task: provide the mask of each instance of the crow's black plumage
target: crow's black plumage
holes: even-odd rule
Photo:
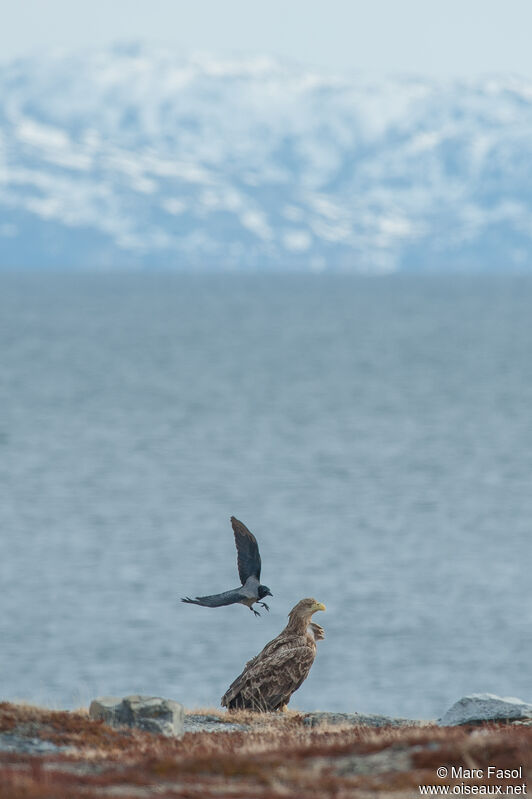
[[[254,536],[242,522],[232,516],[231,523],[233,528],[237,553],[237,563],[239,576],[242,584],[239,588],[233,589],[222,593],[197,597],[193,599],[188,597],[182,598],[182,602],[209,607],[218,607],[238,603],[248,606],[256,616],[261,616],[252,606],[256,603],[269,610],[268,605],[262,601],[266,596],[272,596],[269,588],[260,583],[261,561],[258,545]]]

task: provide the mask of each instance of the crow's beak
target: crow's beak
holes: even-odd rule
[[[267,595],[273,597],[273,595],[270,590],[269,592],[268,590]]]

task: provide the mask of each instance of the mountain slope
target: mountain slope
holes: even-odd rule
[[[370,81],[359,78],[335,78],[265,59],[230,61],[201,57],[184,60],[168,51],[129,46],[103,51],[14,62],[0,69],[0,266],[170,266],[180,268],[334,268],[370,271],[448,268],[476,269],[529,267],[532,232],[532,83],[510,78],[448,84],[412,79]]]

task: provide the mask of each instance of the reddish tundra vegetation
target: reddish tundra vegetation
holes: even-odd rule
[[[187,733],[180,741],[127,728],[114,729],[99,721],[90,720],[85,711],[68,712],[0,703],[0,733],[5,741],[16,735],[18,739],[40,739],[64,748],[43,754],[30,754],[17,751],[0,751],[0,799],[62,799],[176,797],[187,799],[276,799],[284,797],[307,799],[420,796],[419,785],[478,786],[476,793],[495,793],[493,785],[515,786],[515,792],[532,777],[532,726],[507,724],[441,728],[432,725],[378,729],[362,726],[330,726],[306,727],[301,713],[258,714],[242,711],[231,714],[232,720],[251,725],[249,731]],[[519,777],[488,778],[488,766],[509,770],[522,769]],[[448,769],[448,777],[439,778],[435,770],[442,766]]]

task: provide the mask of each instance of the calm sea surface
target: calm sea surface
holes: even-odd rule
[[[4,274],[0,274],[0,697],[73,707],[102,694],[148,693],[172,697],[190,706],[214,706],[248,659],[281,630],[291,607],[302,597],[313,596],[328,606],[316,619],[327,629],[311,674],[291,703],[294,707],[435,717],[466,692],[487,691],[532,700],[532,277],[459,277],[241,276]],[[230,514],[242,519],[259,537],[264,581],[272,589],[271,612],[258,619],[241,606],[211,610],[182,604],[178,597],[225,590],[238,584]]]

